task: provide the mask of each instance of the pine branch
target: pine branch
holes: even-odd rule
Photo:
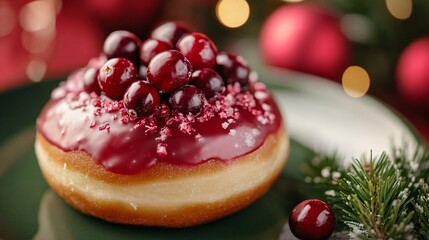
[[[371,153],[369,159],[363,157],[359,160],[357,159],[348,167],[339,166],[340,159],[335,155],[331,156],[324,156],[318,155],[315,160],[307,163],[306,172],[307,176],[306,180],[325,192],[327,203],[334,207],[339,224],[343,223],[347,225],[352,237],[363,239],[426,239],[429,234],[429,152],[427,148],[420,147],[413,152],[409,152],[408,147],[394,149],[391,157],[384,153],[377,158],[373,158]],[[333,172],[339,177],[334,179]]]
[[[404,190],[407,183],[404,180],[393,166],[386,155],[382,154],[377,161],[374,161],[371,156],[369,161],[362,163],[357,160],[351,165],[351,170],[340,182],[340,188],[339,197],[343,203],[341,207],[343,213],[342,217],[346,223],[361,231],[355,233],[356,236],[363,239],[388,239],[392,238],[405,239],[412,234],[412,225],[411,220],[414,213],[405,211],[410,203],[408,192]]]
[[[428,184],[423,182],[424,181],[420,181],[419,184],[420,187],[416,198],[413,202],[413,205],[416,211],[416,216],[415,220],[420,230],[419,235],[421,239],[427,238],[429,235],[429,220],[428,216],[429,212],[429,186]]]

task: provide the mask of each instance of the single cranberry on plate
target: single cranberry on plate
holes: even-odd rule
[[[85,70],[83,77],[83,84],[85,92],[89,93],[93,92],[97,94],[101,93],[101,89],[99,85],[98,80],[99,69],[93,67],[89,67],[89,68]]]
[[[246,61],[243,57],[235,55],[230,53],[224,52],[220,52],[216,58],[216,64],[215,69],[223,78],[228,84],[233,84],[237,82],[243,87],[245,87],[248,85],[248,81],[250,70],[248,65]]]
[[[128,112],[132,116],[144,117],[148,116],[155,111],[155,110],[160,104],[160,98],[158,93],[155,88],[154,88],[148,83],[140,80],[131,84],[127,90],[124,96],[124,102],[123,100],[124,105]]]
[[[101,90],[109,97],[113,99],[118,100],[122,99],[124,94],[127,89],[133,82],[137,80],[137,72],[136,68],[133,63],[128,60],[124,58],[114,58],[107,61],[100,70],[98,76],[98,80]]]
[[[188,83],[190,79],[192,73],[192,69],[191,65],[187,59],[183,55],[183,54],[176,50],[169,50],[160,53],[153,57],[148,66],[147,74],[147,78],[150,83],[161,93],[168,93],[173,91]]]
[[[204,92],[205,96],[208,98],[214,97],[217,93],[221,92],[224,86],[224,82],[223,80],[217,72],[210,68],[203,68],[193,72],[191,78],[191,84],[194,85]]]
[[[169,44],[165,42],[156,39],[150,38],[149,38],[142,43],[140,50],[140,56],[141,64],[147,66],[152,58],[159,53],[171,49]]]
[[[179,40],[185,35],[189,33],[190,33],[190,31],[186,25],[186,24],[179,22],[168,22],[159,26],[152,31],[151,36],[152,38],[160,40],[168,43],[172,47],[174,47]]]
[[[103,51],[108,59],[115,58],[125,58],[131,61],[135,66],[139,66],[140,62],[140,52],[141,40],[134,34],[130,32],[122,30],[118,30],[111,33],[109,35],[106,39],[103,46]]]
[[[169,103],[170,107],[186,115],[186,114],[191,113],[197,116],[201,111],[205,101],[204,93],[196,87],[191,85],[186,85],[178,90],[170,96]]]
[[[296,237],[300,239],[311,240],[321,240],[328,239],[333,232],[335,225],[335,217],[333,212],[329,206],[325,202],[315,199],[310,199],[302,202],[295,206],[291,213],[289,217],[289,226],[292,232]]]
[[[193,69],[208,68],[212,68],[216,65],[216,61],[217,49],[213,42],[204,34],[194,32],[189,34],[185,36],[176,44],[176,48],[183,53],[185,57],[189,60],[193,67]]]

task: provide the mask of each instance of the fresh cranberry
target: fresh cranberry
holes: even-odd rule
[[[156,39],[150,38],[149,38],[142,43],[140,51],[140,56],[141,64],[145,65],[147,66],[151,59],[156,55],[164,51],[169,50],[171,49],[169,44],[165,42]]]
[[[222,52],[217,55],[216,61],[216,65],[215,69],[223,78],[228,84],[232,84],[237,82],[241,84],[242,87],[246,87],[248,84],[248,79],[250,71],[247,63],[243,57],[232,54],[230,53]]]
[[[291,213],[289,217],[289,226],[292,232],[296,237],[300,239],[317,240],[328,239],[333,232],[335,224],[335,217],[333,212],[325,202],[315,199],[310,199],[302,202],[295,206]]]
[[[169,103],[172,108],[184,114],[193,113],[191,114],[197,115],[201,112],[205,99],[203,92],[196,87],[191,85],[186,85],[178,90],[170,96]]]
[[[94,92],[98,95],[101,91],[100,86],[98,82],[98,79],[99,69],[92,67],[91,67],[87,69],[86,70],[83,76],[84,84],[84,90],[88,93]]]
[[[202,90],[207,98],[210,98],[214,96],[221,91],[224,86],[224,84],[223,80],[219,75],[217,72],[210,68],[203,68],[194,72],[193,73],[191,77],[191,83],[196,86],[201,90]]]
[[[132,83],[125,93],[123,102],[125,107],[130,115],[133,116],[144,117],[150,115],[160,104],[160,98],[158,93],[155,88],[152,87],[149,83],[142,81],[137,81]]]
[[[171,46],[169,47],[174,47],[176,44],[182,37],[190,32],[185,24],[178,22],[168,22],[159,26],[155,29],[152,31],[151,36],[152,38],[157,39],[161,41],[167,42]]]
[[[148,80],[156,89],[162,93],[166,93],[171,92],[188,83],[189,82],[192,71],[191,65],[187,59],[183,55],[183,54],[176,50],[169,50],[160,53],[153,57],[148,66],[147,75]]]
[[[120,31],[115,31],[109,34],[104,43],[103,50],[104,53],[108,59],[115,58],[126,58],[132,62],[137,66],[139,65],[140,57],[140,49],[141,41],[136,35],[132,33],[127,31],[119,30]]]
[[[128,60],[124,58],[114,58],[107,61],[100,70],[98,76],[98,80],[102,91],[109,97],[116,100],[122,99],[124,94],[127,89],[137,78],[137,71],[134,65]]]
[[[212,68],[216,65],[216,60],[217,50],[214,44],[206,35],[199,33],[190,33],[179,40],[176,46],[177,49],[184,54],[184,55],[191,63],[194,69],[207,68]]]

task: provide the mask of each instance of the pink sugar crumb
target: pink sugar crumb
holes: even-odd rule
[[[110,125],[107,121],[106,123],[103,123],[103,124],[99,126],[99,131],[104,131],[104,130],[108,132],[109,134],[110,130]]]
[[[213,117],[215,116],[215,112],[214,108],[210,103],[206,102],[203,107],[202,113],[199,116],[198,114],[197,121],[200,122],[205,122],[209,120]]]
[[[106,111],[107,112],[111,113],[112,112],[118,112],[123,106],[123,105],[122,101],[105,101],[104,103],[104,107]]]
[[[112,118],[114,121],[118,119],[118,117],[115,113],[115,115],[112,115]]]
[[[263,111],[256,109],[252,109],[251,112],[253,116],[259,116],[263,115]]]
[[[157,146],[157,152],[158,156],[163,157],[167,156],[168,152],[167,151],[167,146],[169,146],[165,143],[159,143]]]
[[[93,106],[96,107],[102,107],[102,103],[99,96],[93,92],[89,94],[91,95],[90,96]]]
[[[158,129],[156,124],[153,118],[151,116],[150,118],[142,119],[145,121],[145,125],[146,131],[145,129],[145,134],[148,134],[155,133],[157,130]]]
[[[165,119],[168,119],[170,115],[170,110],[167,105],[163,104],[161,104],[159,112],[161,117]]]
[[[146,119],[142,119],[138,121],[137,121],[134,126],[134,129],[138,129],[145,126],[146,124]]]
[[[261,115],[259,115],[258,117],[257,115],[257,119],[261,124],[265,125],[269,123],[269,120],[265,117]]]
[[[121,116],[125,117],[123,116],[129,116],[125,108],[121,108],[123,109],[120,109],[120,112]]]
[[[101,101],[98,99],[94,99],[96,100],[93,99],[92,103],[93,101],[93,106],[96,107],[101,107]]]
[[[236,134],[236,130],[232,129],[231,128],[228,134],[231,136],[235,136]]]
[[[121,119],[120,118],[122,124],[125,125],[129,123],[131,121],[129,116],[122,116]]]
[[[243,94],[239,94],[236,96],[237,100],[237,104],[245,109],[250,110],[256,106],[256,102],[253,96],[248,92],[247,92]]]
[[[257,91],[261,91],[266,92],[267,90],[266,85],[264,83],[260,82],[255,82],[253,86],[254,90]]]
[[[262,104],[261,105],[262,109],[265,111],[271,111],[272,107],[271,109],[271,106],[265,103],[264,103]]]
[[[94,113],[93,111],[93,115],[97,117],[101,115],[102,113],[102,112],[101,108],[95,108]]]
[[[225,129],[227,129],[229,125],[229,123],[227,122],[223,122],[222,124],[222,128]]]
[[[241,92],[241,87],[239,83],[237,81],[236,83],[227,85],[227,92],[231,93],[232,94],[237,94]]]
[[[196,140],[198,141],[202,140],[202,138],[201,134],[196,134],[195,137]]]
[[[190,135],[193,131],[195,131],[191,126],[189,123],[185,122],[181,122],[179,125],[179,130],[182,132]]]
[[[90,126],[91,129],[95,128],[97,125],[97,123],[95,121],[91,123]]]
[[[172,136],[171,130],[167,127],[163,127],[160,132],[160,136],[155,139],[158,140],[162,142],[166,140],[167,140],[168,137]]]
[[[269,95],[266,91],[261,91],[257,90],[259,91],[255,91],[254,95],[256,99],[260,101],[264,101],[268,99]]]

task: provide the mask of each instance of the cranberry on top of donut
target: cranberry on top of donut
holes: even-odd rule
[[[38,120],[38,129],[47,140],[65,151],[82,150],[89,154],[109,171],[124,174],[135,174],[159,161],[174,163],[196,164],[212,159],[229,160],[253,151],[262,145],[268,135],[276,132],[281,124],[281,116],[270,94],[263,84],[257,81],[257,74],[252,72],[243,57],[230,53],[218,51],[214,43],[205,34],[188,31],[181,23],[169,22],[155,29],[149,39],[142,41],[132,33],[125,31],[114,31],[107,37],[100,57],[92,59],[86,67],[73,73],[66,82],[53,92],[52,99],[42,112]],[[145,152],[141,154],[141,148],[145,148]]]

